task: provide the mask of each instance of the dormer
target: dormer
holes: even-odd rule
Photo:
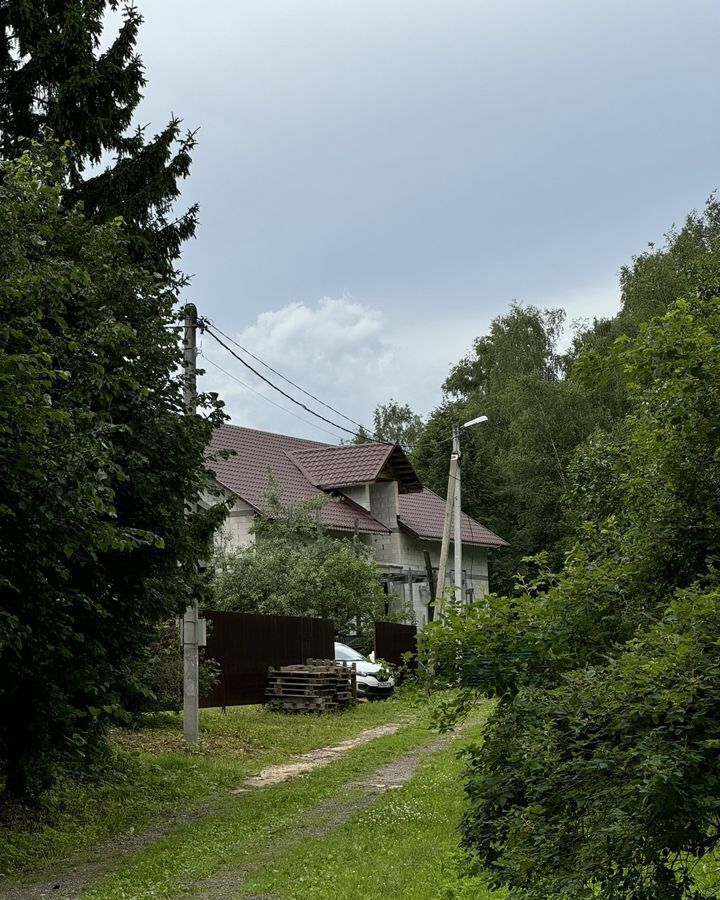
[[[421,492],[422,486],[403,449],[397,444],[370,442],[363,444],[298,451],[287,454],[314,486],[326,491],[338,492],[371,513],[373,517],[390,529],[398,528],[398,494]]]

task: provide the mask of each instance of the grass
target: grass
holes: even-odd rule
[[[65,779],[47,794],[40,809],[26,814],[19,813],[0,828],[0,885],[20,877],[38,877],[84,858],[100,841],[138,833],[177,810],[191,810],[230,791],[238,782],[266,766],[284,761],[293,755],[341,741],[381,723],[401,720],[411,715],[410,708],[400,700],[381,704],[362,704],[342,714],[292,718],[260,707],[238,707],[223,714],[217,710],[204,710],[201,715],[203,753],[192,755],[182,749],[180,716],[167,715],[149,722],[150,726],[135,732],[116,732],[112,739],[112,756],[101,778],[83,782]]]
[[[257,707],[236,708],[227,713],[202,712],[203,754],[189,755],[182,750],[179,717],[167,716],[148,721],[142,730],[113,734],[114,762],[102,782],[62,783],[49,794],[37,826],[24,821],[0,830],[1,871],[33,881],[69,862],[75,865],[110,837],[106,852],[112,863],[109,873],[86,884],[81,900],[159,900],[180,897],[238,897],[267,895],[288,900],[369,900],[383,896],[422,900],[495,900],[478,879],[457,879],[458,842],[457,825],[464,806],[457,749],[480,736],[481,721],[447,748],[424,756],[414,777],[403,787],[371,798],[373,805],[354,808],[354,801],[368,801],[367,789],[353,783],[371,780],[377,769],[438,737],[429,725],[429,708],[400,700],[379,704],[364,704],[338,716],[292,717]],[[300,753],[339,742],[386,722],[404,722],[403,730],[354,748],[326,767],[274,786],[232,795],[231,791],[246,777]],[[151,825],[193,810],[147,844],[132,846],[131,834],[144,834]],[[335,818],[340,808],[350,816],[340,826]]]
[[[349,782],[360,779],[405,752],[437,737],[426,725],[414,723],[395,734],[356,748],[327,767],[284,783],[227,799],[220,811],[177,830],[126,860],[115,872],[98,885],[91,887],[82,894],[83,900],[141,900],[185,896],[206,897],[209,883],[235,869],[241,870],[293,840],[302,840],[308,814],[321,802],[332,798]]]
[[[477,726],[443,752],[424,759],[415,777],[405,787],[385,793],[374,805],[357,813],[353,818],[330,834],[298,844],[251,877],[243,887],[240,897],[266,894],[286,900],[363,900],[386,897],[420,900],[501,898],[507,895],[488,891],[479,878],[459,879],[457,874],[458,840],[457,826],[465,805],[460,777],[462,763],[457,752],[464,743],[479,739],[481,725]]]

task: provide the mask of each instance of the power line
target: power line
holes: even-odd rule
[[[379,437],[360,423],[321,400],[274,368],[242,345],[215,325],[211,320],[204,318],[199,322],[201,329],[207,330],[208,334],[235,358],[264,382],[285,397],[312,415],[330,425],[334,428],[356,437],[366,437],[377,442],[386,443],[392,442]],[[335,422],[315,411],[279,387],[259,372],[223,341],[218,335],[222,336],[278,377],[308,397],[360,429],[359,433]],[[426,442],[425,447],[439,446],[453,439],[449,438]],[[313,424],[298,416],[294,417],[309,424]],[[284,407],[275,404],[280,409],[289,413]],[[260,396],[267,400],[264,394],[254,391]],[[325,433],[331,434],[324,429],[315,426]],[[252,390],[247,384],[240,383]]]
[[[212,323],[208,323],[212,328],[253,359],[263,365],[271,372],[284,381],[327,409],[364,431],[368,431],[363,425],[318,398],[313,394],[291,380],[235,340]]]
[[[245,382],[237,376],[223,368],[212,359],[203,353],[201,356],[215,368],[245,388],[275,407],[292,416],[306,424],[332,437],[337,440],[337,435],[309,420],[297,414],[271,399]]]
[[[358,438],[358,433],[338,424],[312,409],[276,385],[262,374],[239,355],[230,347],[219,336],[213,332],[212,328],[206,321],[205,329],[212,338],[223,347],[238,361],[264,382],[276,391],[307,412],[337,429]]]

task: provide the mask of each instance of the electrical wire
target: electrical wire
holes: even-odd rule
[[[284,381],[327,409],[364,431],[368,431],[362,424],[349,417],[332,406],[326,403],[287,377],[260,358],[223,331],[210,321],[206,320],[207,324],[254,360],[261,364],[271,372]]]
[[[337,435],[310,420],[303,417],[281,405],[254,388],[232,373],[228,371],[218,364],[206,354],[202,352],[201,357],[208,362],[215,368],[236,382],[244,388],[250,391],[260,397],[268,403],[308,425],[332,437],[337,441]]]
[[[379,437],[363,425],[320,399],[278,371],[214,324],[212,320],[203,317],[198,322],[200,329],[206,332],[238,361],[276,391],[307,412],[338,430],[357,438],[362,437],[382,443],[393,443]],[[357,427],[361,431],[357,432],[320,414],[279,387],[252,366],[223,341],[220,335],[288,384],[324,407]],[[424,443],[426,447],[440,446],[452,441],[452,437]],[[312,424],[302,417],[296,416],[301,421]],[[279,404],[277,408],[290,412]],[[330,435],[325,429],[318,429]],[[269,399],[258,392],[265,399]]]
[[[337,429],[355,437],[360,437],[358,433],[338,424],[312,409],[276,385],[256,369],[240,356],[230,347],[215,333],[210,325],[206,323],[205,328],[206,332],[238,361],[264,382],[287,399],[307,412]]]

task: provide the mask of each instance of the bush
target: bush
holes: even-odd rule
[[[142,713],[155,712],[178,711],[182,709],[183,699],[183,654],[179,636],[179,626],[176,620],[170,620],[158,625],[155,638],[147,647],[135,679],[136,684],[140,687],[130,708],[135,718]],[[221,680],[221,666],[215,659],[206,659],[201,647],[199,676],[201,699],[206,698],[213,688]]]

